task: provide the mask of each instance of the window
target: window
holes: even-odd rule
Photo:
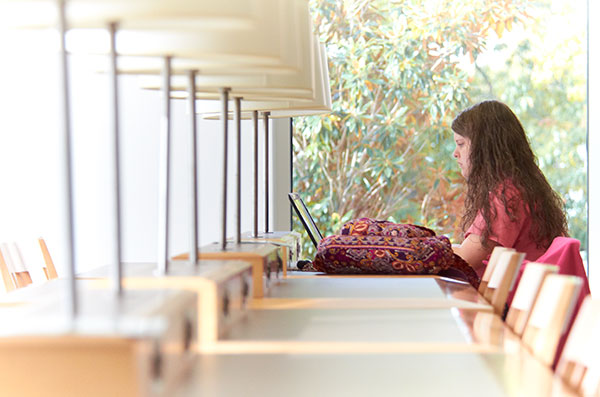
[[[494,97],[506,103],[517,113],[527,132],[542,169],[552,186],[564,199],[569,220],[570,234],[581,241],[583,250],[587,249],[586,96],[585,3],[564,1],[518,2],[443,1],[358,1],[316,0],[312,3],[314,19],[322,40],[327,43],[334,111],[328,116],[297,119],[294,130],[294,190],[301,193],[325,234],[333,233],[348,219],[364,216],[426,225],[458,242],[463,239],[459,224],[464,201],[464,183],[452,155],[453,145],[449,125],[460,110],[484,98]]]

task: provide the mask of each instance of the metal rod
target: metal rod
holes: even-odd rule
[[[265,189],[265,234],[269,233],[269,118],[270,112],[263,112],[263,119],[264,135],[265,143],[264,141],[265,153],[264,152],[265,159],[265,179],[264,183]]]
[[[159,145],[159,193],[158,202],[159,206],[158,211],[158,247],[157,262],[159,275],[168,273],[168,243],[169,205],[170,147],[170,120],[171,116],[170,97],[171,86],[170,82],[171,78],[171,57],[165,56],[162,76],[163,82],[162,87],[163,113],[161,119],[161,123]]]
[[[235,174],[236,184],[236,203],[234,219],[235,217],[235,244],[241,244],[241,102],[242,98],[236,97],[234,100],[235,109],[234,122],[236,130],[236,170]]]
[[[258,111],[253,111],[252,118],[253,122],[254,134],[254,195],[254,215],[253,236],[258,238],[258,195],[258,181],[259,155],[258,151],[259,147],[258,140],[259,135],[258,130]]]
[[[114,212],[113,249],[114,249],[112,286],[117,296],[121,296],[123,292],[122,282],[121,243],[121,220],[120,197],[120,178],[119,121],[118,82],[116,42],[116,37],[117,23],[110,23],[108,27],[110,35],[110,67],[109,74],[111,82],[112,95],[113,126],[112,143],[113,153],[113,189],[114,194],[113,198]]]
[[[198,254],[198,188],[197,175],[198,171],[197,160],[197,131],[196,108],[196,71],[190,70],[188,73],[188,101],[190,116],[190,172],[192,196],[190,206],[190,251],[189,255],[191,263],[198,265],[199,261]]]
[[[70,111],[69,82],[69,75],[67,54],[66,47],[66,37],[67,27],[65,11],[65,1],[59,0],[58,5],[60,41],[60,54],[59,59],[61,72],[60,77],[62,85],[62,89],[61,96],[63,108],[62,119],[63,126],[62,131],[63,150],[62,157],[62,168],[64,179],[62,188],[64,196],[64,210],[65,216],[64,220],[65,234],[64,240],[65,248],[65,260],[68,272],[68,288],[67,292],[68,302],[68,311],[72,318],[76,317],[78,313],[78,303],[75,279],[76,259],[74,228],[74,209],[73,205],[74,197],[74,192],[72,178],[72,157]]]
[[[221,118],[222,122],[223,134],[223,174],[222,197],[222,204],[221,213],[222,217],[221,221],[222,225],[222,231],[220,244],[222,250],[226,250],[227,238],[227,186],[228,178],[227,174],[228,170],[227,166],[228,164],[228,97],[230,89],[228,88],[222,88],[220,91],[221,95],[222,111]]]

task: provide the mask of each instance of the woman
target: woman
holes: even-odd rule
[[[555,237],[567,235],[567,223],[561,198],[553,191],[537,164],[521,123],[507,105],[494,100],[488,100],[477,104],[461,112],[452,123],[456,148],[453,154],[467,182],[467,193],[464,213],[461,225],[465,233],[465,239],[461,245],[455,248],[455,252],[471,265],[480,275],[484,269],[482,261],[488,258],[493,248],[497,245],[514,248],[518,251],[526,253],[526,259],[534,260],[543,254]]]

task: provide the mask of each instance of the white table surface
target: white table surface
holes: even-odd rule
[[[250,310],[246,318],[234,326],[216,343],[203,346],[201,351],[212,353],[275,353],[339,353],[438,352],[514,352],[520,348],[519,338],[510,331],[498,317],[491,313],[456,309],[371,309],[304,309],[282,310]]]
[[[568,395],[552,377],[550,370],[531,358],[525,360],[518,355],[510,356],[499,354],[461,353],[393,354],[339,354],[335,355],[321,354],[274,354],[258,355],[250,354],[200,355],[192,372],[177,395],[181,397],[196,396],[259,396],[263,397],[326,396],[473,396],[481,397],[520,396],[527,397]]]
[[[296,307],[320,307],[324,308],[349,307],[355,307],[359,304],[375,307],[420,308],[428,307],[435,308],[448,308],[452,307],[492,311],[492,307],[471,285],[445,278],[421,276],[414,277],[410,276],[391,277],[381,276],[333,276],[308,274],[288,277],[275,285],[264,299],[253,302],[253,307],[267,309],[271,307],[278,308],[293,308],[292,303],[296,303]],[[303,303],[300,299],[307,299]]]

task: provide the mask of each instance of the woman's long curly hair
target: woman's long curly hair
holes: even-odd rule
[[[520,121],[507,105],[494,100],[488,100],[479,103],[461,112],[452,122],[452,131],[470,140],[470,170],[467,180],[467,193],[465,201],[465,210],[461,224],[464,232],[472,223],[480,211],[486,224],[482,234],[483,245],[487,246],[491,232],[491,219],[496,217],[495,209],[491,204],[491,194],[496,194],[502,203],[510,219],[515,221],[520,201],[525,203],[527,209],[531,216],[532,222],[530,238],[541,248],[546,249],[555,237],[567,235],[568,228],[562,199],[550,186],[537,164],[537,160],[532,150]],[[513,186],[519,194],[508,194],[507,189],[514,191]]]

